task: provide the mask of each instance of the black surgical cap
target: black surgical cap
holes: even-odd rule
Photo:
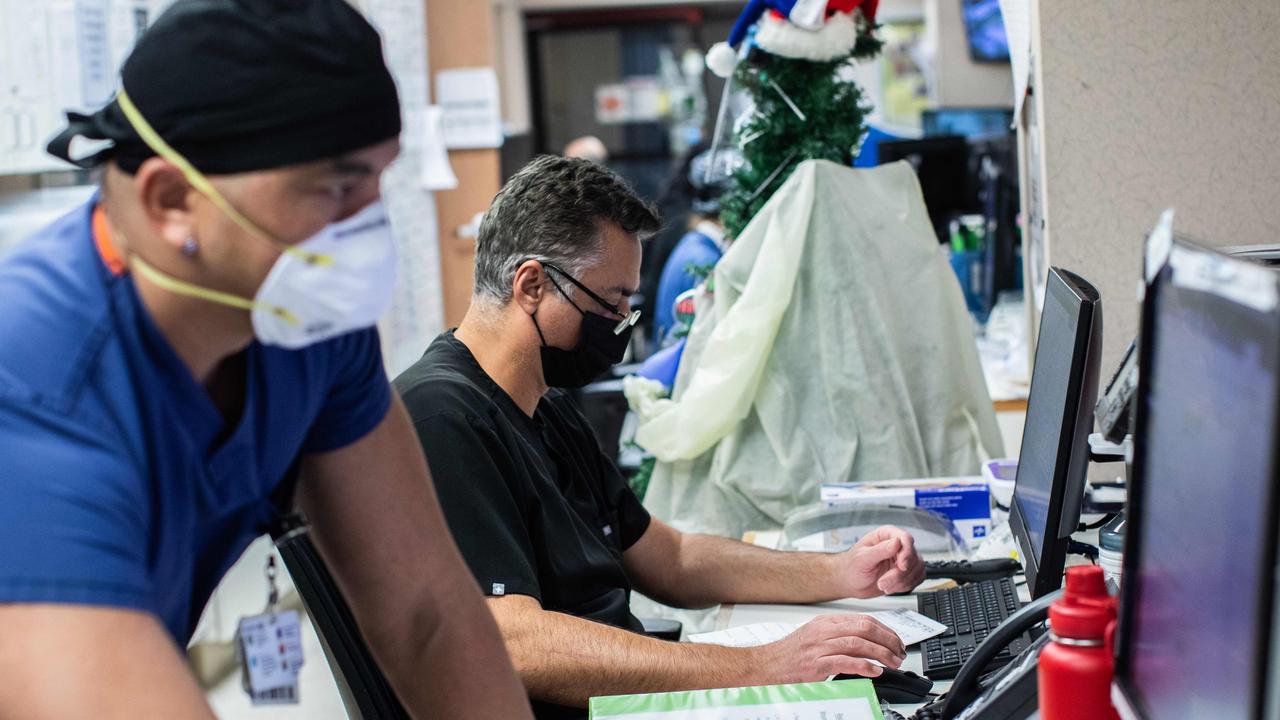
[[[177,0],[143,35],[120,71],[123,89],[159,136],[205,174],[226,174],[266,169],[336,157],[399,136],[401,119],[395,85],[384,61],[378,32],[345,0]],[[112,158],[130,175],[154,152],[143,143],[115,99],[92,116],[68,112],[69,127],[50,142],[48,152],[83,168],[95,167]],[[112,141],[112,146],[86,158],[73,159],[69,151],[72,138]]]

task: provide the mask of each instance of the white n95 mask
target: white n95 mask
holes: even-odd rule
[[[250,311],[255,337],[262,343],[296,350],[352,331],[373,326],[392,301],[396,267],[394,238],[382,203],[378,200],[347,219],[328,225],[315,235],[295,245],[285,246],[252,300],[184,282],[159,271],[137,255],[130,255],[129,264],[158,286],[175,293]]]
[[[372,326],[391,303],[396,271],[395,243],[383,204],[379,200],[347,219],[327,226],[317,234],[295,246],[301,253],[285,252],[280,255],[255,295],[251,315],[255,336],[264,344],[296,349],[326,340],[348,332]],[[307,257],[327,257],[326,262],[312,262]]]

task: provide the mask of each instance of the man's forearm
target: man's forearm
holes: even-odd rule
[[[769,681],[753,658],[754,649],[668,642],[564,614],[532,608],[503,614],[495,609],[510,654],[530,696],[540,700],[585,708],[588,698],[596,696],[763,684]]]
[[[475,601],[458,604],[442,622],[424,623],[418,628],[388,628],[377,644],[396,658],[383,664],[393,685],[414,717],[483,718],[511,718],[513,708],[527,708],[527,702],[512,672],[505,648],[493,618],[476,592]]]
[[[845,598],[834,555],[823,553],[780,552],[717,536],[684,533],[673,572],[679,573],[667,587],[679,588],[679,604],[684,607],[704,607],[720,603],[745,603],[760,602],[808,604]]]
[[[438,717],[481,720],[530,717],[528,702],[502,646],[502,639],[474,581],[449,534],[413,431],[397,398],[382,424],[362,440],[337,451],[307,457],[298,497],[311,523],[313,538],[379,664],[411,714],[417,718]]]

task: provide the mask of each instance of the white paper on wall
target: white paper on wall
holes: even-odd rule
[[[493,68],[489,67],[451,69],[439,72],[436,77],[436,104],[443,109],[443,127],[446,146],[450,149],[467,149],[496,148],[502,145],[503,137],[497,76]]]
[[[432,105],[425,109],[423,125],[424,138],[421,155],[422,167],[422,183],[424,188],[431,191],[454,189],[458,187],[458,180],[452,169],[445,144],[442,121],[443,113],[441,107]]]
[[[1018,124],[1019,119],[1025,99],[1029,80],[1031,43],[1031,11],[1030,0],[999,0],[1009,48],[1011,70],[1013,74],[1014,92],[1014,127]]]

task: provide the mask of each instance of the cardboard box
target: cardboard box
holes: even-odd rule
[[[976,547],[991,531],[990,494],[987,484],[980,476],[926,480],[903,480],[868,483],[835,483],[822,485],[820,499],[828,506],[850,503],[866,503],[928,509],[944,515],[953,522],[969,549]]]

